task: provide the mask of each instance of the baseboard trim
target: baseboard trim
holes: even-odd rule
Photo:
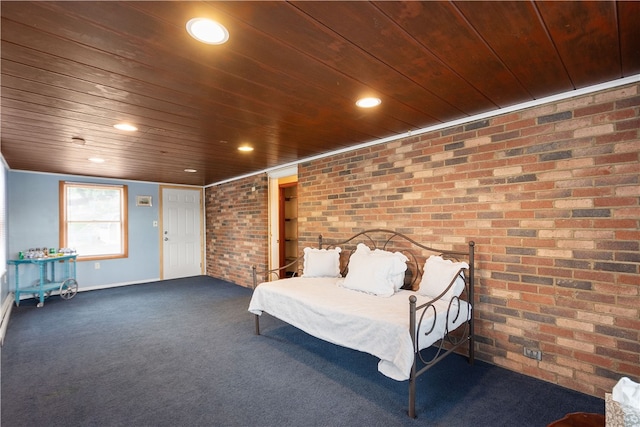
[[[159,281],[162,279],[158,278],[150,278],[147,279],[136,281],[115,283],[83,287],[81,286],[79,287],[78,292],[84,292],[96,290],[106,289],[127,286],[148,283]],[[30,299],[34,296],[27,294],[20,296],[20,301]],[[54,291],[51,295],[56,295],[58,291]],[[14,297],[10,300],[13,301]]]
[[[119,287],[134,285],[154,282],[162,280],[159,278],[149,278],[151,279],[146,279],[138,281],[126,282],[107,284],[103,285],[99,285],[84,287],[79,287],[78,292],[82,292],[89,291]]]
[[[8,325],[10,316],[12,310],[15,297],[13,293],[9,293],[5,298],[1,308],[0,319],[0,346],[2,346],[4,342],[4,339]]]

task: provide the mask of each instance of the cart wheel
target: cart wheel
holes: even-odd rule
[[[74,279],[68,279],[61,283],[60,288],[60,297],[66,300],[73,298],[76,294],[78,290],[78,282]]]
[[[40,308],[44,306],[44,303],[40,302],[37,303],[37,308]]]

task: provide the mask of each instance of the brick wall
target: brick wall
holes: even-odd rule
[[[254,264],[266,269],[268,253],[268,182],[266,174],[255,176],[212,187],[205,189],[206,229],[206,262],[208,275],[245,286],[251,286],[252,278],[250,266]]]
[[[475,306],[478,341],[477,353],[482,360],[602,398],[622,375],[640,382],[640,112],[639,85],[630,85],[379,145],[304,163],[299,166],[299,233],[303,246],[314,244],[319,233],[330,238],[344,237],[355,231],[377,227],[396,229],[441,248],[463,250],[470,239],[476,242],[477,299]],[[232,232],[254,234],[256,259],[266,261],[266,229],[266,216],[257,211],[267,206],[263,197],[254,215],[265,220],[261,229],[251,220],[252,232],[237,229]],[[223,186],[229,200],[225,226],[213,218],[222,232],[227,226],[242,227],[242,223],[231,221],[234,186],[249,185],[247,179]],[[541,362],[522,356],[524,346],[543,351]],[[212,245],[219,259],[225,253]]]

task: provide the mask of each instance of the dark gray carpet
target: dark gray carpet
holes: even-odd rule
[[[397,382],[377,373],[377,358],[320,341],[270,316],[262,316],[262,336],[253,335],[253,317],[247,311],[251,290],[205,276],[81,293],[68,302],[52,296],[40,310],[29,300],[13,310],[1,357],[1,419],[3,427],[28,426],[544,426],[572,411],[604,413],[604,401],[480,362],[470,367],[462,356],[453,355],[418,379],[417,420],[407,418],[407,382]]]

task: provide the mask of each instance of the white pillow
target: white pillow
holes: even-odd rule
[[[404,281],[404,273],[407,268],[406,262],[408,258],[401,253],[395,253],[379,250],[373,251],[367,246],[361,243],[357,247],[356,251],[350,256],[348,267],[348,273],[341,286],[346,288],[384,297],[392,296],[402,285]]]
[[[339,255],[342,249],[338,247],[331,249],[320,249],[305,247],[303,251],[304,255],[303,273],[302,277],[312,278],[313,277],[340,277],[340,262]]]
[[[430,256],[425,263],[423,275],[418,292],[422,295],[434,298],[441,294],[447,287],[460,269],[469,267],[466,262],[454,262],[450,260],[446,260],[439,256]],[[454,296],[459,297],[465,287],[465,278],[459,275],[454,284],[441,299],[446,300],[451,300]]]
[[[399,259],[403,264],[396,263],[397,268],[389,273],[389,279],[393,282],[395,292],[401,289],[404,284],[405,280],[405,273],[407,269],[406,262],[410,260],[404,255],[400,252],[393,252],[385,251],[380,249],[376,249],[371,253],[375,256],[382,256],[393,257]]]

